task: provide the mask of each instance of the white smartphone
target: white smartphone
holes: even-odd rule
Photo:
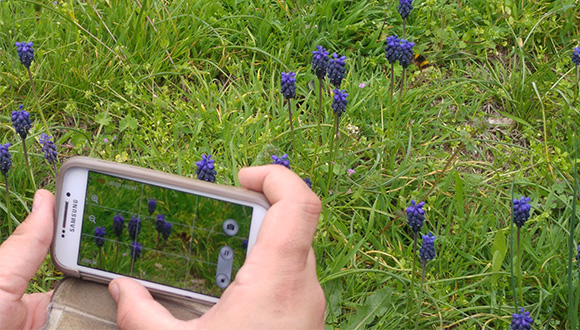
[[[155,292],[185,297],[208,303],[216,303],[222,293],[233,280],[255,242],[262,220],[270,205],[264,195],[243,188],[220,185],[186,178],[137,167],[84,157],[73,157],[62,165],[57,180],[55,216],[55,230],[51,249],[53,262],[64,274],[105,283],[117,277],[122,276],[134,278],[150,290]]]

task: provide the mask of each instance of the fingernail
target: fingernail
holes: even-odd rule
[[[34,197],[33,202],[32,208],[31,212],[34,212],[41,207],[44,196],[37,191]]]
[[[119,287],[117,283],[115,282],[113,282],[109,284],[109,291],[114,300],[118,302],[119,294]]]

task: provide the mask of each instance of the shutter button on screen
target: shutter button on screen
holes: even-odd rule
[[[234,251],[230,246],[225,246],[220,249],[217,265],[216,276],[216,283],[218,287],[224,289],[230,284],[230,280],[233,264]]]
[[[231,219],[228,219],[224,221],[223,226],[223,230],[225,234],[229,236],[233,236],[237,234],[239,230],[239,226],[235,220]]]

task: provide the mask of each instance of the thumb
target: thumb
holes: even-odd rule
[[[118,278],[109,283],[109,292],[117,303],[118,307],[117,314],[117,323],[120,329],[163,329],[174,328],[177,324],[183,322],[173,317],[169,311],[158,302],[154,300],[148,290],[136,281],[126,278]]]

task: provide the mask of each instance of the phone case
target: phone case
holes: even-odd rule
[[[47,322],[43,329],[47,330],[66,329],[118,329],[116,321],[117,311],[117,304],[109,294],[107,285],[92,282],[66,276],[57,286],[53,293],[48,309],[48,317]],[[154,299],[168,309],[174,317],[183,320],[191,320],[199,317],[209,310],[213,304],[196,302],[191,300],[153,295]]]
[[[132,178],[163,183],[179,188],[190,189],[201,192],[254,203],[267,209],[271,206],[264,195],[241,187],[226,186],[188,178],[144,168],[134,166],[86,157],[79,156],[68,159],[61,167],[57,178],[56,195],[56,206],[60,205],[61,193],[63,182],[63,173],[72,168],[83,168],[113,175],[123,175]],[[56,267],[66,275],[102,283],[109,283],[108,279],[102,278],[89,274],[82,273],[75,269],[68,268],[61,264],[55,254],[55,246],[54,241],[51,247],[51,257]],[[55,207],[55,224],[58,228],[58,211],[58,207]],[[158,294],[172,296],[174,296],[162,291],[157,291]],[[148,289],[153,292],[157,290]]]

